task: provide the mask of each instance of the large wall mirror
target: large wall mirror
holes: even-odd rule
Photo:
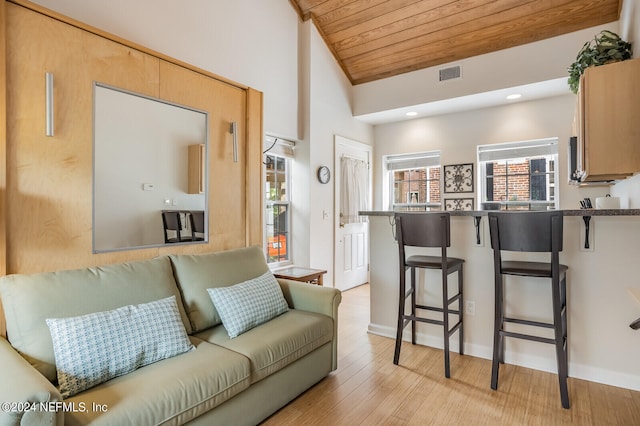
[[[208,114],[202,111],[98,83],[94,83],[94,168],[93,249],[95,253],[164,245],[208,242],[207,206],[207,162]]]

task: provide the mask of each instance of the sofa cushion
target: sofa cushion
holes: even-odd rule
[[[230,338],[234,338],[248,330],[288,311],[288,306],[279,284],[271,272],[267,272],[259,277],[231,286],[208,289],[209,294]]]
[[[133,371],[140,367],[192,350],[193,346],[188,338],[177,307],[175,295],[164,299],[143,304],[127,306],[110,311],[94,313],[76,317],[46,319],[52,336],[60,393],[66,398],[110,379]]]
[[[269,271],[262,249],[257,246],[250,247],[214,253],[194,255],[170,255],[174,268],[176,280],[182,292],[184,303],[194,332],[204,330],[222,322],[206,290],[213,287],[223,287],[240,283],[259,276]]]
[[[85,406],[87,410],[77,410],[65,413],[65,425],[84,425],[90,423],[95,426],[104,425],[174,425],[183,424],[201,415],[226,401],[249,387],[250,368],[248,359],[241,355],[199,339],[190,337],[197,349],[146,366],[128,374],[113,379],[85,391],[65,400],[71,406]]]
[[[12,345],[16,349],[49,380],[54,381],[57,376],[51,335],[44,319],[79,316],[90,313],[110,310],[128,305],[144,303],[171,296],[180,301],[180,294],[174,280],[170,260],[166,257],[137,262],[29,275],[9,275],[0,278],[0,294],[5,313],[7,336]],[[177,303],[186,329],[190,333],[190,326],[181,303]]]
[[[293,309],[265,323],[258,326],[235,338],[231,339],[222,325],[199,333],[196,336],[210,342],[227,348],[244,355],[251,360],[251,382],[254,383],[281,369],[308,354],[332,339],[334,327],[332,318],[324,315]]]

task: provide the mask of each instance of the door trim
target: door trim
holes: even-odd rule
[[[373,189],[373,169],[372,165],[373,151],[373,146],[358,141],[335,134],[334,139],[334,204],[333,243],[333,257],[334,287],[340,288],[337,281],[338,271],[337,264],[338,266],[337,257],[343,255],[338,251],[339,239],[338,230],[340,219],[340,188],[339,184],[342,178],[341,173],[341,159],[344,149],[350,149],[366,153],[368,160],[368,190],[369,204],[368,209],[371,209]],[[370,254],[369,246],[366,250],[367,277],[369,276],[370,266],[369,268]],[[370,238],[368,234],[365,244],[369,244]],[[336,179],[340,174],[340,180]]]

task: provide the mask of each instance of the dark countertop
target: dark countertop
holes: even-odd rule
[[[564,216],[640,216],[640,209],[561,209]],[[481,216],[486,216],[488,212],[497,210],[482,210],[466,211],[454,210],[452,211],[447,211],[453,216],[472,216],[476,217]],[[360,211],[359,214],[365,216],[393,216],[394,211],[384,210],[373,210],[371,211]],[[422,213],[422,211],[415,211],[415,213]],[[512,210],[513,212],[517,212],[519,210]]]

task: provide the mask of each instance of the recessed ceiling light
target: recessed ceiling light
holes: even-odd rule
[[[514,93],[516,94],[511,94],[507,96],[506,95],[506,99],[511,100],[519,99],[522,95],[518,93]]]
[[[411,112],[407,112],[406,115],[407,116],[416,116],[418,113],[415,111],[409,111]]]

